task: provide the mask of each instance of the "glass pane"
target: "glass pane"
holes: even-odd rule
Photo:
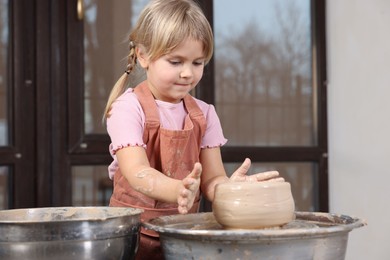
[[[0,146],[8,145],[8,138],[7,103],[8,105],[7,98],[8,77],[9,43],[9,25],[8,0],[0,0]]]
[[[0,166],[0,210],[4,209],[8,209],[9,207],[8,200],[9,202],[9,168],[4,166]]]
[[[110,197],[111,197],[113,184],[111,180],[109,179],[108,174],[107,166],[73,166],[72,169],[72,206],[108,206]]]
[[[216,107],[221,120],[225,135],[229,140],[229,145],[282,146],[311,146],[317,143],[315,130],[316,126],[315,113],[314,90],[312,76],[310,0],[248,0],[244,1],[228,0],[214,0],[215,65]]]
[[[318,183],[318,169],[317,164],[313,163],[253,163],[248,174],[273,170],[278,170],[281,177],[291,184],[291,188],[297,211],[318,211],[318,199],[319,199],[317,183]],[[241,165],[234,163],[224,163],[226,170],[230,175]]]
[[[101,122],[105,106],[110,92],[117,79],[123,74],[126,68],[128,51],[128,34],[140,11],[148,1],[146,0],[117,0],[113,1],[97,0],[84,0],[85,6],[84,31],[84,71],[85,97],[84,102],[85,112],[84,117],[85,131],[87,134],[96,133],[106,133],[105,127]]]

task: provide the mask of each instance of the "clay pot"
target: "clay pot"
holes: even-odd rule
[[[217,185],[215,189],[215,196],[212,207],[215,218],[224,228],[231,229],[253,229],[266,228],[280,226],[289,222],[295,218],[294,210],[295,210],[294,202],[291,191],[291,185],[287,182],[225,182]]]

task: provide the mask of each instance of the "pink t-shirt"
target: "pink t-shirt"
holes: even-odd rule
[[[107,130],[111,139],[111,143],[109,149],[114,160],[109,167],[109,176],[112,178],[118,167],[115,154],[118,149],[130,146],[138,146],[147,147],[143,140],[143,135],[145,119],[145,115],[139,102],[132,88],[128,88],[112,105],[110,115],[107,119]],[[213,105],[208,104],[198,99],[194,99],[202,111],[206,119],[207,125],[206,130],[201,142],[201,148],[205,148],[220,147],[226,143],[227,139],[224,137],[220,121]],[[183,101],[177,104],[156,100],[157,107],[160,113],[160,123],[163,128],[174,130],[183,130],[184,120],[187,114]]]

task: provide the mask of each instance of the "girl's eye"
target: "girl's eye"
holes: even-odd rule
[[[168,62],[172,65],[176,66],[181,64],[184,62],[177,60],[168,60]],[[204,62],[202,61],[195,61],[191,63],[195,66],[200,66],[204,65]]]
[[[170,60],[169,63],[173,65],[178,65],[182,62],[178,61]]]
[[[197,61],[192,63],[196,66],[201,66],[205,63],[201,61]]]

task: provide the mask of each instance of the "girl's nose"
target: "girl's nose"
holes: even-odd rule
[[[187,78],[192,77],[193,74],[191,66],[184,65],[186,66],[183,66],[181,71],[180,73],[180,77],[183,78]]]

